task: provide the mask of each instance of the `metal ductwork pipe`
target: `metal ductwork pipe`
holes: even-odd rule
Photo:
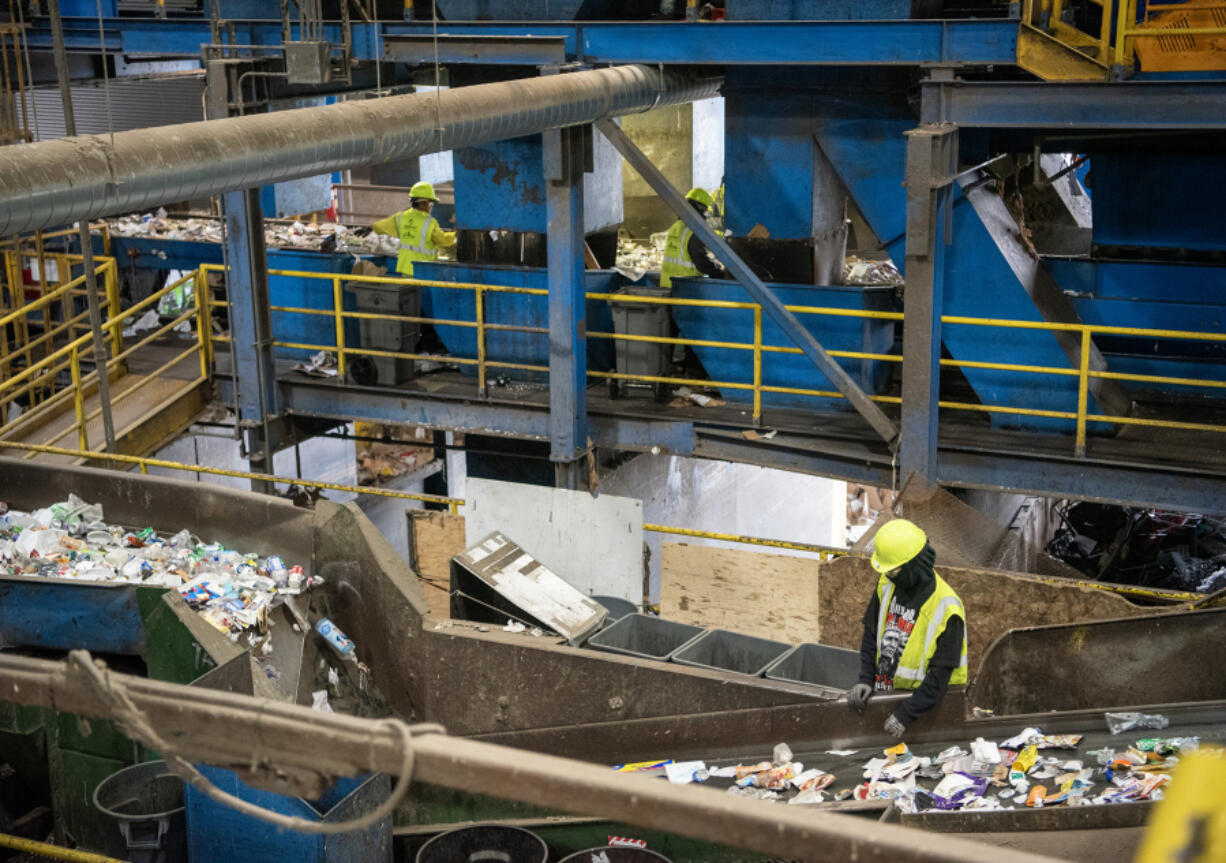
[[[0,148],[0,236],[122,213],[366,165],[381,163],[644,111],[657,106],[681,104],[717,95],[722,79],[632,65],[464,87],[456,89],[123,132],[110,135],[83,136]]]

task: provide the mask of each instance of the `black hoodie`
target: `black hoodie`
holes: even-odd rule
[[[964,624],[961,616],[950,619],[938,640],[924,680],[893,713],[905,726],[935,707],[945,695],[952,672],[960,663]],[[895,589],[891,604],[913,612],[912,621],[935,590],[935,551],[927,544],[916,557],[902,566],[893,580]],[[883,655],[880,669],[877,657],[877,630],[879,623],[880,605],[875,590],[863,618],[863,632],[860,655],[860,682],[875,687],[878,677],[892,681],[901,647],[893,656]]]

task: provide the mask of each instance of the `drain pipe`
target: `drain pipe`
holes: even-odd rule
[[[416,94],[123,132],[111,136],[82,136],[0,148],[0,236],[94,218],[150,209],[165,204],[510,138],[717,96],[722,79],[635,65],[462,87],[437,93]]]

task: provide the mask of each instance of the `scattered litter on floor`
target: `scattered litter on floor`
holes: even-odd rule
[[[28,513],[0,507],[0,571],[5,575],[138,584],[143,586],[173,588],[211,625],[236,641],[241,633],[267,630],[267,613],[287,598],[322,582],[321,578],[306,575],[302,566],[286,564],[280,557],[227,549],[219,543],[205,543],[185,529],[170,536],[160,536],[152,527],[133,529],[106,523],[101,504],[89,504],[71,493],[67,500]]]
[[[726,403],[723,399],[695,392],[688,387],[683,386],[673,390],[676,397],[669,406],[688,406],[691,402],[705,408],[722,406]]]
[[[335,357],[327,351],[319,351],[312,355],[307,362],[300,362],[293,365],[291,369],[314,377],[329,378],[334,377],[338,374],[338,370]]]

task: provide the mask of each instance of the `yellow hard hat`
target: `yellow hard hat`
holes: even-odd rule
[[[700,187],[694,187],[685,195],[686,199],[700,203],[707,207],[708,209],[713,208],[714,204],[712,197],[706,190]]]
[[[911,521],[904,519],[893,519],[880,528],[874,538],[874,550],[871,560],[872,567],[879,573],[886,573],[901,566],[911,560],[922,551],[928,541],[925,532]]]
[[[425,199],[437,202],[439,200],[435,194],[432,184],[423,181],[415,183],[411,188],[410,193],[410,199]]]

